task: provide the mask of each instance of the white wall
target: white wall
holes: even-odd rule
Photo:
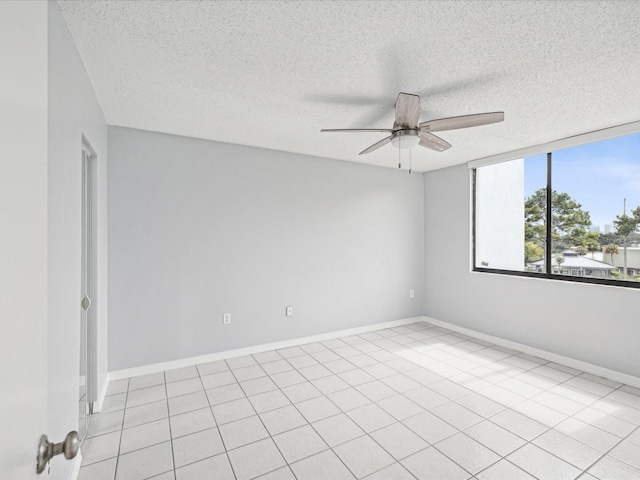
[[[522,271],[524,267],[524,159],[500,163],[484,167],[478,171],[476,178],[477,201],[476,206],[478,221],[476,225],[476,261],[478,267],[482,266],[489,268]]]
[[[423,286],[423,237],[422,176],[400,171],[268,150],[114,127],[109,127],[109,371],[420,315]],[[222,325],[223,312],[232,312],[232,325]],[[286,305],[293,305],[294,317],[284,317]],[[409,289],[416,290],[416,299],[409,299]]]
[[[0,5],[0,56],[2,60],[0,78],[0,479],[36,480],[35,461],[38,438],[46,430],[47,358],[47,7],[45,2],[16,2],[2,1]]]
[[[628,374],[640,376],[640,349],[638,345],[640,326],[637,313],[640,302],[640,290],[623,288],[470,272],[470,172],[466,165],[425,173],[425,284],[424,311],[425,315],[475,330]],[[448,239],[447,249],[460,255],[442,255],[442,250],[434,247],[442,243],[443,231]]]
[[[61,441],[68,431],[78,428],[78,396],[79,372],[81,276],[81,158],[82,136],[86,137],[97,153],[97,181],[98,209],[97,215],[98,295],[93,300],[93,310],[97,313],[99,386],[106,383],[107,295],[106,231],[107,127],[93,90],[57,3],[48,1],[49,9],[48,59],[49,89],[48,115],[49,121],[48,241],[49,263],[49,327],[48,332],[49,354],[49,417],[48,436],[55,441]],[[68,479],[72,463],[59,456],[52,463],[52,479]]]

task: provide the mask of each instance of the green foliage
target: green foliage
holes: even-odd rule
[[[581,245],[583,240],[587,235],[587,229],[591,224],[590,214],[582,209],[582,205],[574,200],[566,193],[559,193],[552,190],[551,201],[551,231],[554,251],[558,252],[563,251],[573,245]],[[546,209],[547,195],[546,188],[541,188],[525,200],[525,242],[531,241],[539,244],[544,243],[546,231]]]
[[[611,262],[609,263],[613,264],[613,255],[615,254],[619,254],[619,249],[617,245],[612,243],[610,243],[604,247],[604,252],[605,254],[609,254],[611,257]]]
[[[611,276],[615,278],[615,279],[619,279],[621,277],[621,273],[617,270],[611,270],[610,272]]]
[[[538,244],[534,242],[530,241],[529,242],[525,242],[524,246],[525,254],[525,263],[531,263],[539,260],[544,257],[544,249]]]

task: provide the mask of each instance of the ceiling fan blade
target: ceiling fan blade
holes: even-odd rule
[[[375,129],[322,129],[321,132],[393,132],[393,130],[391,129],[377,129],[373,128]]]
[[[420,124],[420,130],[425,132],[442,131],[465,128],[501,122],[504,120],[504,112],[491,112],[493,113],[488,113],[469,115],[439,119],[427,121]]]
[[[391,142],[392,136],[389,136],[378,142],[377,142],[361,152],[360,151],[360,155],[367,154],[372,152],[378,149]]]
[[[417,125],[419,120],[420,106],[420,97],[416,95],[403,93],[402,92],[398,94],[395,109],[395,123],[399,126],[405,126],[411,128],[415,128]]]
[[[444,151],[451,148],[451,144],[439,137],[430,133],[421,131],[419,134],[420,138],[419,145],[440,152]]]

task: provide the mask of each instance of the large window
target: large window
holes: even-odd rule
[[[640,287],[640,133],[637,133],[548,152],[544,154],[477,167],[473,171],[473,187],[474,191],[473,254],[474,270]]]

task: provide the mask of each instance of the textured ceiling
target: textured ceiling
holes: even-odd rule
[[[392,127],[394,102],[399,91],[421,95],[421,120],[500,110],[505,111],[505,123],[440,133],[454,147],[442,154],[418,147],[411,150],[414,171],[425,171],[640,119],[640,9],[637,1],[440,1],[420,2],[290,1],[201,1],[90,1],[59,1],[109,124],[393,167],[397,167],[398,151],[390,145],[363,157],[357,153],[386,135],[379,133],[320,133],[320,128]],[[407,165],[408,153],[403,150],[403,165]]]

